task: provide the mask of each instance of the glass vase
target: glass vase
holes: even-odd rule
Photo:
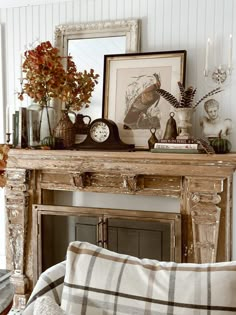
[[[55,126],[55,110],[53,107],[46,105],[41,109],[41,111],[40,116],[41,114],[40,125],[40,141],[48,137],[52,137],[53,135],[53,130]]]
[[[41,108],[39,104],[31,104],[28,108],[28,143],[30,147],[36,146],[40,144],[40,122],[41,112]]]

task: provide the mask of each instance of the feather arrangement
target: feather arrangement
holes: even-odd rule
[[[203,101],[207,98],[216,94],[222,91],[221,87],[218,87],[210,91],[203,96],[198,101],[194,102],[194,99],[197,89],[191,86],[186,89],[184,87],[182,83],[178,81],[178,84],[180,92],[180,98],[179,100],[169,92],[165,90],[160,88],[157,90],[161,96],[167,100],[173,107],[178,108],[194,108],[196,107]]]

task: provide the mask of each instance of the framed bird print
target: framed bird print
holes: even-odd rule
[[[153,52],[148,53],[109,55],[104,55],[104,76],[103,99],[103,118],[112,119],[117,125],[119,130],[120,138],[127,143],[135,143],[135,149],[148,149],[148,140],[151,135],[150,129],[155,130],[157,139],[161,139],[164,133],[167,121],[173,111],[173,107],[158,93],[158,88],[164,89],[178,97],[178,81],[185,84],[186,58],[187,53],[184,49],[177,51]]]

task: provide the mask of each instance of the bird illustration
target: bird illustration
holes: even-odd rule
[[[157,90],[160,89],[161,84],[160,75],[155,73],[153,75],[155,78],[156,82],[150,85],[143,90],[134,100],[131,104],[129,109],[124,119],[124,123],[126,127],[133,129],[148,129],[151,127],[156,128],[160,128],[160,122],[158,117],[149,115],[152,112],[147,110],[152,106],[156,107],[158,104],[160,99],[160,95]]]

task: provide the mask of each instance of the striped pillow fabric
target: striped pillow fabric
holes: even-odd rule
[[[210,264],[180,264],[172,262],[161,262],[149,259],[140,259],[126,255],[119,254],[85,242],[74,242],[69,245],[67,253],[66,271],[61,308],[68,314],[84,314],[88,315],[103,314],[143,314],[160,315],[165,314],[172,315],[209,315],[236,314],[236,262],[230,262]]]
[[[45,271],[41,274],[33,291],[27,303],[25,310],[23,311],[23,315],[32,315],[34,311],[35,303],[37,299],[43,296],[44,297],[48,296],[51,298],[59,305],[61,304],[61,299],[62,291],[64,280],[66,265],[65,261],[62,262],[57,264],[51,267]]]

